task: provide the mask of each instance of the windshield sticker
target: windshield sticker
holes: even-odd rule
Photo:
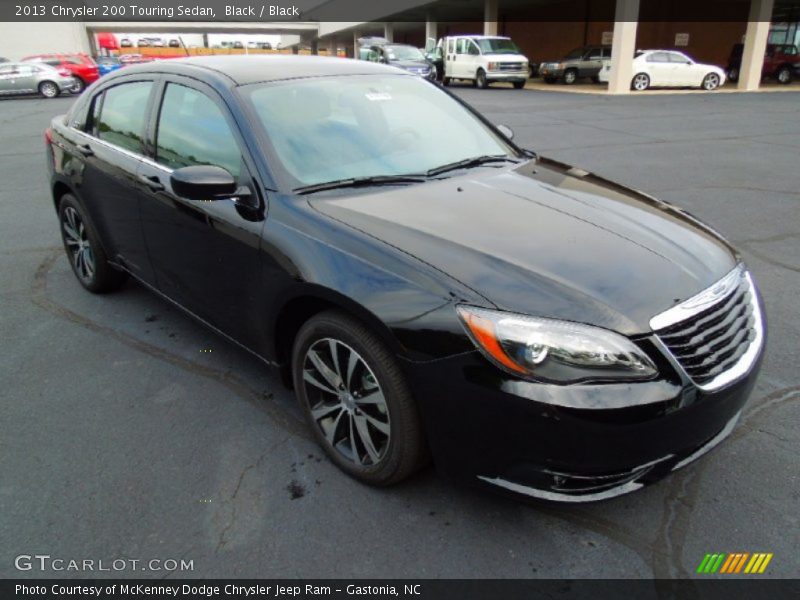
[[[365,94],[365,95],[368,100],[373,101],[387,101],[392,99],[392,96],[388,93],[373,92],[369,92]]]

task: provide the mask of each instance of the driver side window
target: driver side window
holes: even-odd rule
[[[242,158],[237,141],[220,107],[210,98],[202,92],[179,84],[169,83],[165,91],[159,115],[156,142],[156,162],[172,169],[195,165],[215,165],[228,170],[234,177],[238,177],[242,168]]]

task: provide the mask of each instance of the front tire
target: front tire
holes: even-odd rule
[[[485,71],[483,69],[479,69],[476,73],[476,77],[475,82],[476,86],[480,89],[486,89],[488,86],[488,82]]]
[[[719,87],[720,83],[720,76],[716,73],[708,73],[704,78],[702,82],[702,86],[704,90],[709,91],[715,90]]]
[[[49,99],[58,97],[60,94],[60,90],[58,86],[54,82],[50,81],[44,81],[39,84],[38,89],[40,95],[45,98]]]
[[[739,75],[739,69],[735,67],[731,67],[733,68],[730,68],[727,74],[730,81],[735,83],[738,81]]]
[[[636,91],[643,91],[648,89],[650,85],[650,80],[649,76],[645,73],[638,73],[633,77],[631,85],[632,89]]]
[[[791,83],[792,79],[792,72],[791,68],[787,66],[783,66],[777,71],[776,76],[776,80],[781,84],[787,84]]]
[[[83,209],[73,195],[65,194],[61,199],[58,211],[63,244],[74,274],[83,287],[93,293],[106,293],[119,288],[127,280],[127,274],[117,270],[109,264],[107,257],[99,241],[99,237]]]
[[[426,447],[416,406],[396,359],[386,345],[362,323],[337,310],[329,310],[316,315],[303,325],[295,339],[292,355],[292,374],[296,396],[318,443],[339,468],[363,483],[379,486],[391,485],[408,477],[425,463]]]
[[[578,75],[577,71],[574,69],[567,69],[564,73],[563,80],[564,84],[568,85],[572,85],[577,81]]]
[[[513,84],[514,89],[523,89],[525,86],[526,82],[524,81],[514,81]]]
[[[75,95],[80,94],[84,91],[86,87],[86,83],[80,78],[79,77],[75,77],[76,82],[72,91]]]

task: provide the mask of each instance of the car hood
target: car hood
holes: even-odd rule
[[[520,54],[484,54],[484,58],[491,62],[527,62],[528,59],[524,55]]]
[[[344,197],[336,195],[320,196],[308,200],[314,209],[412,255],[466,285],[500,309],[532,315],[590,323],[632,335],[650,332],[649,321],[653,316],[707,288],[735,266],[737,258],[732,248],[716,233],[680,209],[577,169],[543,158],[512,168],[479,168],[464,176],[405,187],[373,190]]]

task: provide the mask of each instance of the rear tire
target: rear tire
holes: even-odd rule
[[[739,77],[739,69],[734,67],[730,69],[729,70],[727,74],[728,78],[731,82],[737,82]]]
[[[58,97],[60,94],[60,90],[58,86],[54,82],[50,81],[42,81],[38,87],[39,94],[45,98],[49,99]]]
[[[787,66],[782,66],[776,73],[776,80],[781,84],[787,84],[791,83],[793,76],[791,68]]]
[[[485,71],[483,69],[479,69],[476,73],[475,84],[479,89],[486,89],[488,86],[488,82]]]
[[[295,339],[292,354],[292,375],[296,396],[317,441],[334,463],[349,475],[364,483],[377,486],[391,485],[408,477],[426,463],[427,452],[417,408],[396,358],[383,341],[361,322],[338,310],[327,310],[313,317],[302,326]]]
[[[58,213],[63,244],[74,274],[83,287],[94,294],[106,293],[118,289],[128,279],[128,274],[118,270],[108,263],[107,257],[99,241],[99,237],[90,220],[74,196],[66,193],[60,200]]]
[[[649,76],[645,73],[638,73],[632,78],[631,88],[636,91],[643,91],[648,89],[650,85],[650,80]]]

